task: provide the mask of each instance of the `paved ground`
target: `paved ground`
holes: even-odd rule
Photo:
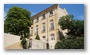
[[[14,44],[9,46],[9,47],[4,48],[6,49],[23,49],[20,43],[22,42],[18,42]]]

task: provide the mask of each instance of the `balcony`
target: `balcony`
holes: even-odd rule
[[[43,21],[45,18],[42,18]]]
[[[43,29],[42,32],[43,34],[45,31],[45,29]]]
[[[36,21],[34,22],[36,23],[40,21],[38,20]]]
[[[35,32],[35,35],[39,34],[37,33],[39,32]]]
[[[51,31],[54,30],[54,27],[52,27],[48,29]]]
[[[33,33],[31,33],[30,36],[33,36]]]
[[[49,17],[53,16],[53,14],[50,14]]]

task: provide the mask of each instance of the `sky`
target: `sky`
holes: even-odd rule
[[[4,4],[4,18],[7,14],[8,10],[14,6],[19,6],[17,7],[23,8],[31,12],[31,16],[32,16],[40,12],[53,5],[54,4]],[[66,8],[67,12],[75,17],[74,18],[74,19],[79,20],[84,20],[84,4],[60,4],[58,5],[62,8]]]

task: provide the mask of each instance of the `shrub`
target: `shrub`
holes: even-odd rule
[[[49,43],[46,43],[47,49],[49,49]]]
[[[35,39],[40,40],[40,38],[38,34],[37,34]]]
[[[25,38],[23,38],[21,42],[21,44],[23,48],[23,49],[27,49],[27,42]]]
[[[57,42],[55,46],[55,49],[84,49],[84,38],[82,37],[78,37],[76,38],[63,39],[63,40]]]

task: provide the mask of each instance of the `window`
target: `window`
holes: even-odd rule
[[[45,32],[45,23],[43,23],[42,26],[42,32]]]
[[[36,27],[36,34],[38,34],[38,24]]]
[[[36,23],[39,22],[39,18],[37,16],[36,21]]]
[[[50,11],[50,15],[53,15],[53,11]]]
[[[45,14],[41,15],[43,16],[42,20],[45,19]]]
[[[33,28],[31,28],[30,36],[31,35],[32,37],[33,33]]]
[[[53,20],[50,20],[50,30],[54,30],[54,24]]]
[[[47,37],[43,36],[41,37],[44,39]]]
[[[55,40],[55,38],[54,34],[51,34],[51,40]]]

